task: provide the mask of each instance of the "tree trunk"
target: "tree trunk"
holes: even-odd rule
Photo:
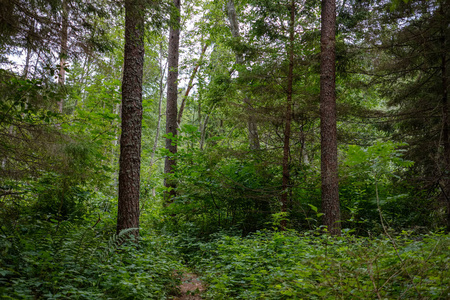
[[[446,205],[447,215],[447,226],[450,231],[450,180],[449,176],[450,172],[450,143],[449,122],[448,93],[447,70],[446,66],[447,62],[445,47],[446,41],[446,34],[447,22],[445,22],[444,4],[442,2],[440,5],[440,15],[442,19],[441,24],[440,32],[441,52],[441,69],[442,91],[442,133],[444,161],[444,176],[443,201]]]
[[[159,67],[160,71],[159,92],[158,113],[158,119],[156,131],[155,139],[153,147],[152,152],[150,163],[150,173],[152,172],[152,168],[155,160],[155,156],[157,148],[159,137],[161,123],[162,113],[162,105],[163,95],[165,87],[163,83],[165,72],[165,65],[163,68],[163,48],[161,43],[160,48],[160,54]]]
[[[335,79],[335,41],[336,9],[335,0],[322,0],[321,41],[320,91],[320,107],[321,129],[321,166],[322,188],[322,209],[324,214],[323,221],[324,224],[332,235],[340,235],[341,233],[338,181],[337,143],[336,112]]]
[[[26,80],[27,76],[28,78],[30,60],[31,58],[32,51],[30,39],[31,39],[30,34],[29,34],[27,38],[27,56],[26,54],[25,64],[23,72],[23,76]],[[31,34],[34,34],[34,21],[31,30]]]
[[[288,198],[288,190],[290,179],[290,169],[289,164],[290,144],[291,124],[292,114],[292,106],[293,84],[294,51],[294,42],[295,34],[294,30],[295,26],[295,4],[294,0],[291,1],[290,15],[289,38],[289,54],[288,52],[289,65],[287,81],[287,99],[286,104],[285,123],[284,136],[283,157],[282,168],[283,166],[282,177],[281,212],[287,212]],[[285,229],[286,225],[286,221],[284,219],[281,224],[281,228]]]
[[[249,140],[250,149],[255,150],[260,150],[260,145],[257,127],[254,116],[253,115],[251,102],[250,98],[245,97],[244,100],[245,107],[247,111],[248,115],[247,121]],[[227,9],[228,17],[230,24],[230,29],[233,37],[237,40],[240,38],[239,28],[239,24],[237,18],[236,10],[235,9],[234,0],[229,0],[227,3]],[[236,54],[236,64],[243,64],[244,62],[243,56],[241,52],[236,51],[235,56]]]
[[[166,118],[166,134],[176,138],[177,134],[177,107],[178,85],[179,44],[180,34],[180,0],[173,0],[174,7],[176,8],[176,15],[172,16],[172,25],[170,29],[169,43],[168,64],[167,95]],[[165,158],[165,167],[164,171],[166,176],[165,181],[165,187],[169,189],[169,191],[166,195],[166,203],[170,202],[170,199],[176,195],[175,191],[176,185],[174,181],[169,174],[173,173],[176,165],[176,160],[173,156]],[[166,138],[166,148],[172,155],[176,155],[177,151],[177,142],[170,138]]]
[[[251,110],[252,110],[251,101],[248,99],[244,99],[244,101],[247,105],[249,107],[248,124],[249,139],[250,149],[253,150],[259,150],[260,148],[260,144],[257,125],[255,119],[255,118]]]
[[[178,126],[180,126],[185,106],[185,103],[193,86],[193,82],[200,66],[203,60],[203,57],[207,49],[208,45],[206,44],[202,47],[202,51],[199,60],[196,65],[190,77],[189,83],[184,96],[183,97],[180,107],[180,110],[178,114],[177,121]]]
[[[235,9],[234,0],[229,0],[227,3],[227,11],[228,17],[230,24],[230,28],[232,35],[236,40],[240,38],[239,25],[237,18],[236,10]],[[235,56],[236,54],[236,62],[237,64],[241,64],[244,62],[242,54],[237,51],[236,50]]]
[[[65,64],[67,59],[68,47],[67,49],[68,39],[68,15],[69,13],[67,0],[63,0],[62,5],[62,12],[61,37],[60,60],[60,66],[58,82],[63,87],[65,83]],[[63,113],[64,99],[60,98],[62,99],[58,103],[58,109],[60,113]]]
[[[140,177],[141,135],[142,111],[142,89],[144,54],[144,9],[138,0],[125,0],[125,39],[124,62],[122,89],[122,129],[120,141],[118,213],[117,228],[118,234],[122,229],[137,228],[132,233],[136,238],[139,234],[139,211]]]

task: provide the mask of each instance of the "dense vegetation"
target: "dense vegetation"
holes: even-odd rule
[[[177,296],[183,272],[197,272],[206,287],[204,299],[450,299],[450,122],[449,105],[450,2],[446,0],[325,1],[269,0],[139,0],[108,1],[68,0],[0,0],[0,299],[169,299]],[[322,5],[331,4],[336,10],[331,43],[324,44]],[[324,142],[337,141],[337,150],[324,157]],[[337,160],[338,172],[326,168],[328,159]],[[324,120],[335,125],[335,131],[322,127]],[[324,102],[324,86],[333,97]],[[332,101],[336,101],[337,119],[333,119]],[[324,57],[332,58],[332,64],[324,64]],[[335,51],[326,57],[324,47]],[[339,222],[327,219],[332,213]]]

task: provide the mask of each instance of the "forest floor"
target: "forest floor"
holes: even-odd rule
[[[193,273],[184,273],[182,276],[182,283],[178,287],[181,295],[173,298],[172,300],[197,300],[202,299],[201,294],[205,289],[204,285],[197,275]]]

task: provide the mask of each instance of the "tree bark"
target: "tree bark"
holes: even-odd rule
[[[247,121],[249,140],[250,149],[255,150],[260,150],[260,145],[257,125],[253,116],[252,107],[250,98],[247,97],[243,100],[248,114]],[[227,3],[227,11],[228,17],[230,24],[230,29],[233,37],[237,40],[240,38],[239,25],[237,18],[236,10],[235,9],[234,0],[229,0]],[[236,64],[244,64],[244,59],[242,53],[236,51],[235,56],[236,54]]]
[[[324,225],[327,226],[328,232],[333,235],[341,235],[340,212],[338,181],[337,142],[336,113],[335,78],[335,61],[336,57],[335,50],[336,5],[334,0],[322,0],[321,39],[321,55],[320,78],[320,107],[321,129],[321,166],[322,188],[322,209],[324,214],[323,221]]]
[[[140,176],[141,138],[142,108],[142,89],[144,54],[144,9],[138,0],[125,0],[125,36],[124,65],[122,87],[122,129],[120,141],[118,214],[117,225],[117,233],[124,229],[137,228],[132,233],[136,238],[139,234],[139,213]]]
[[[58,82],[63,87],[65,83],[65,64],[67,59],[68,49],[68,15],[69,13],[67,0],[63,0],[62,5],[62,12],[61,37],[60,60],[60,66]],[[60,113],[63,113],[64,99],[60,98],[62,99],[58,103],[58,109]]]
[[[168,65],[167,94],[166,119],[166,134],[176,138],[177,134],[177,107],[178,85],[179,44],[180,36],[180,9],[181,5],[180,0],[173,0],[173,3],[176,10],[176,14],[172,16],[172,24],[170,30],[169,42]],[[174,156],[177,152],[177,142],[170,138],[166,138],[166,148],[172,155],[165,158],[165,167],[164,171],[166,176],[164,184],[170,190],[166,195],[166,203],[170,202],[170,199],[176,195],[175,191],[176,185],[174,181],[169,174],[173,173],[176,165],[176,160]]]
[[[295,11],[295,1],[291,0],[290,16],[289,37],[289,51],[288,56],[289,64],[287,82],[287,94],[285,118],[284,140],[283,153],[283,158],[282,167],[283,165],[282,178],[281,211],[285,213],[287,212],[288,200],[288,191],[290,179],[290,168],[289,164],[290,144],[292,109],[293,81],[294,53],[294,45]],[[281,224],[281,228],[284,230],[286,227],[286,222],[284,219]]]

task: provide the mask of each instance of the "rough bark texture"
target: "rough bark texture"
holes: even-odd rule
[[[260,145],[257,126],[253,113],[252,108],[251,99],[245,97],[244,101],[245,107],[247,110],[248,115],[247,124],[248,128],[249,140],[250,149],[255,150],[260,150]],[[237,18],[236,10],[235,9],[234,0],[229,0],[227,3],[227,11],[228,17],[230,24],[230,28],[233,38],[237,39],[240,38],[239,25]],[[244,59],[242,53],[236,51],[235,56],[236,54],[236,64],[244,64]]]
[[[336,57],[335,50],[335,41],[336,9],[335,0],[322,0],[321,39],[321,55],[320,78],[320,107],[321,129],[321,166],[322,188],[322,208],[324,215],[323,222],[327,227],[329,232],[334,235],[340,235],[341,231],[340,218],[340,206],[339,201],[338,178],[337,143],[336,114],[335,77],[335,61]]]
[[[289,156],[290,152],[291,118],[292,120],[292,106],[293,84],[294,51],[294,37],[295,15],[295,4],[294,0],[292,0],[291,3],[290,15],[289,38],[289,54],[288,52],[289,65],[287,81],[287,98],[286,102],[285,123],[284,135],[283,158],[282,166],[283,166],[282,177],[281,212],[287,212],[288,200],[288,190],[290,178]],[[282,229],[283,229],[287,226],[284,220],[281,225]]]
[[[68,12],[69,14],[67,0],[63,0],[62,5],[62,15],[61,34],[61,38],[60,61],[60,65],[59,76],[58,80],[59,84],[63,86],[65,83],[65,69],[64,69],[67,57],[68,51]],[[64,101],[62,98],[58,103],[58,109],[61,114],[63,111]]]
[[[177,107],[178,85],[178,74],[179,54],[180,24],[180,0],[172,0],[177,12],[176,16],[173,16],[172,23],[170,30],[168,56],[168,68],[167,91],[166,120],[166,134],[176,137],[177,135]],[[174,168],[176,165],[176,160],[172,157],[166,157],[165,162],[165,167],[164,171],[166,175],[173,173]],[[175,196],[175,191],[176,185],[174,181],[169,178],[165,178],[165,187],[169,188],[170,192],[168,193],[167,198]],[[177,145],[172,139],[166,138],[166,149],[170,151],[170,153],[175,154],[177,153]]]
[[[140,174],[141,138],[142,106],[142,86],[144,55],[144,10],[137,0],[125,0],[125,36],[124,65],[122,87],[122,130],[120,139],[119,186],[117,232],[130,228],[138,228],[132,232],[136,237],[139,233],[139,208]]]

